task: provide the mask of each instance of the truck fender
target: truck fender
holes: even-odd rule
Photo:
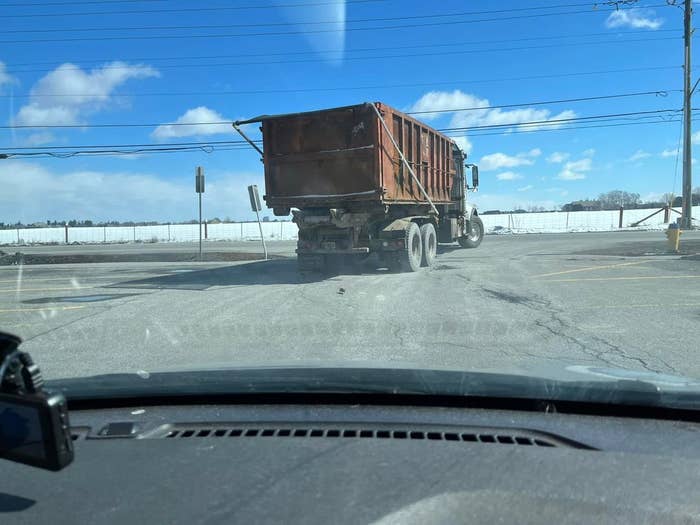
[[[396,219],[382,227],[379,232],[381,237],[384,234],[390,234],[394,232],[407,230],[412,222],[416,220],[429,220],[432,218],[429,216],[409,216]]]
[[[465,211],[464,216],[467,221],[471,220],[472,216],[478,216],[478,211],[477,213],[476,205],[469,203],[465,203]]]

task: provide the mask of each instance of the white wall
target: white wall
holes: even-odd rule
[[[544,233],[618,230],[619,211],[550,212],[515,214],[481,215],[487,233]],[[194,224],[123,227],[82,227],[68,228],[68,242],[88,243],[143,242],[193,242],[198,240],[198,225]],[[65,243],[65,228],[39,228],[0,230],[0,244],[18,244]],[[207,226],[208,241],[260,239],[258,222],[212,224]],[[263,234],[266,240],[297,240],[297,226],[290,222],[262,222]],[[631,224],[654,212],[653,209],[624,210],[623,219],[623,228],[629,228]],[[665,215],[661,212],[640,224],[639,229],[661,229],[667,226],[662,222]],[[700,205],[693,208],[693,217],[700,218]],[[681,215],[671,212],[671,221]]]

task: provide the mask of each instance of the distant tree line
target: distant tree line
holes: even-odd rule
[[[588,199],[573,201],[562,206],[562,211],[581,211],[614,210],[622,207],[626,209],[651,208],[660,208],[666,206],[680,207],[682,203],[682,197],[671,193],[666,193],[662,195],[660,200],[646,201],[642,201],[638,193],[633,193],[620,190],[613,190],[599,195],[597,199]],[[692,196],[692,206],[700,205],[700,187],[693,189]]]

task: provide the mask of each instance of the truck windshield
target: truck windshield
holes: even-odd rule
[[[3,113],[0,135],[0,330],[19,335],[48,380],[111,374],[149,374],[157,371],[278,366],[355,366],[511,372],[576,379],[592,367],[613,375],[642,373],[700,378],[700,359],[687,349],[697,347],[700,305],[700,196],[692,153],[696,137],[684,89],[696,76],[683,77],[682,6],[619,1],[574,5],[448,0],[432,4],[410,0],[264,0],[240,3],[139,0],[4,3],[0,74]]]

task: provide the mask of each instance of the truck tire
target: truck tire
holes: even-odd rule
[[[437,254],[437,236],[435,228],[432,223],[426,223],[419,227],[423,250],[422,259],[422,265],[426,267],[433,267]]]
[[[475,248],[479,246],[483,240],[484,228],[482,221],[479,217],[473,217],[470,221],[470,230],[467,236],[458,238],[459,245],[463,248]]]
[[[398,260],[399,268],[403,271],[415,272],[420,270],[423,254],[423,249],[420,229],[416,223],[411,222],[409,226],[405,231],[405,241],[403,250],[399,253]]]

